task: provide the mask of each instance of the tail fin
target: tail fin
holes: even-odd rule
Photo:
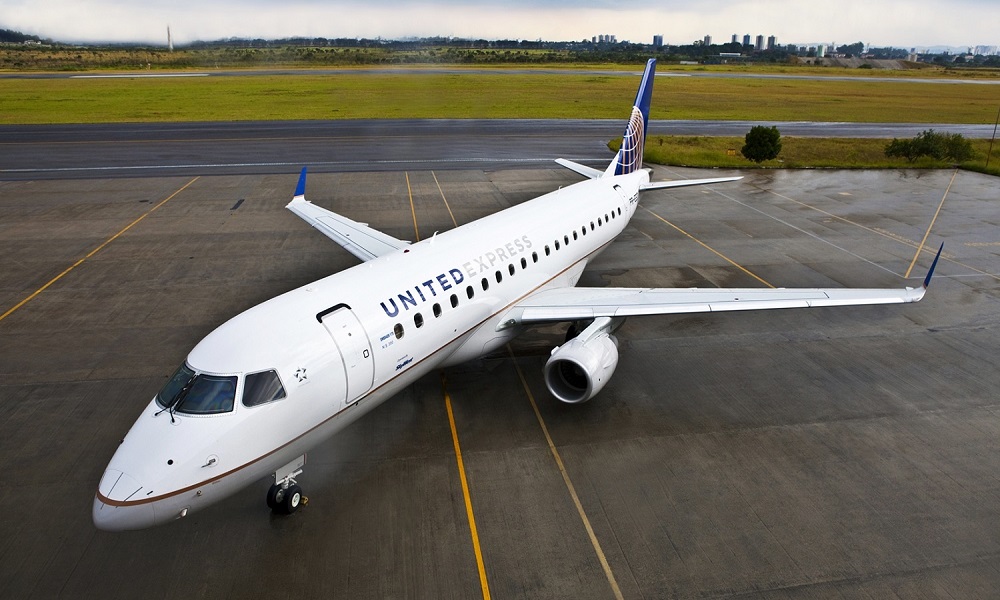
[[[648,59],[645,69],[636,97],[629,122],[623,137],[622,145],[615,158],[606,171],[604,175],[622,175],[631,173],[642,168],[643,152],[653,85],[653,81],[655,73],[656,59]]]

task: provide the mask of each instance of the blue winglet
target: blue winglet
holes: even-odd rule
[[[306,180],[307,176],[307,167],[303,167],[298,182],[295,192],[294,197],[304,197],[305,193]]]
[[[922,286],[926,289],[928,286],[932,277],[937,264],[943,250],[943,242],[942,242],[929,270],[925,278]]]

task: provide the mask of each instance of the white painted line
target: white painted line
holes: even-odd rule
[[[287,162],[231,163],[203,164],[149,165],[123,166],[69,167],[8,169],[0,169],[0,174],[31,173],[84,172],[88,171],[97,172],[148,170],[201,169],[291,166],[299,166],[306,164],[313,166],[365,165],[382,164],[437,164],[460,163],[545,163],[554,162],[549,158],[473,158],[443,159],[411,159],[356,161],[335,161],[317,162],[309,161]]]
[[[72,79],[121,79],[144,78],[165,78],[188,77],[208,77],[209,73],[175,73],[171,74],[119,74],[97,75],[76,75],[69,77]]]

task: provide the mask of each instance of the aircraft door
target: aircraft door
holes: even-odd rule
[[[368,336],[359,320],[347,305],[339,305],[328,311],[317,316],[333,339],[340,352],[343,361],[347,382],[346,403],[350,404],[370,390],[373,382],[374,368],[373,354]]]

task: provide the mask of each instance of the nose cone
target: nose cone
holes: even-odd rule
[[[92,515],[95,526],[99,529],[107,531],[119,531],[140,529],[151,527],[155,521],[154,509],[152,503],[138,503],[142,486],[132,477],[120,471],[108,469],[102,479],[94,501]]]

